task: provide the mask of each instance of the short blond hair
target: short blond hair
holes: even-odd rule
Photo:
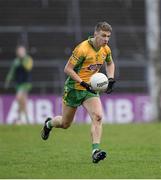
[[[102,30],[103,31],[107,31],[112,32],[112,26],[106,22],[105,21],[103,22],[98,22],[96,26],[95,27],[95,31],[97,31],[97,32]]]

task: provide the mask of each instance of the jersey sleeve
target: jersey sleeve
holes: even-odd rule
[[[80,60],[85,57],[85,53],[84,50],[81,45],[78,45],[73,51],[71,57],[69,58],[69,62],[74,65],[75,65],[80,62],[78,61],[82,61]]]
[[[105,61],[108,63],[112,61],[112,53],[110,48],[108,48],[107,51],[107,55]]]
[[[11,80],[13,80],[15,75],[15,71],[17,67],[19,64],[19,60],[17,59],[16,58],[11,66],[6,78],[5,82],[9,84]]]

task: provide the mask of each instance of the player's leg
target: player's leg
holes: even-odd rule
[[[77,108],[68,106],[63,103],[62,106],[62,116],[57,116],[53,118],[47,118],[47,121],[46,119],[45,124],[42,130],[41,136],[43,140],[44,140],[48,139],[49,135],[50,132],[53,127],[57,128],[61,128],[66,129],[70,126],[74,118],[75,113]]]
[[[26,119],[27,123],[29,123],[27,112],[27,93],[24,91],[19,90],[16,95],[16,99],[18,103],[18,117],[19,119],[17,120],[21,120],[21,115],[24,114]]]
[[[21,114],[22,110],[20,109],[22,109],[21,104],[21,95],[19,91],[16,93],[16,100],[18,104],[18,117],[16,122],[17,124],[20,120],[21,122]]]
[[[22,84],[17,86],[17,90],[16,97],[18,104],[19,107],[18,112],[19,120],[21,120],[21,115],[23,114],[25,115],[25,119],[27,123],[29,123],[29,119],[27,111],[27,105],[28,95],[29,91],[33,88],[32,87],[31,83],[24,83]]]
[[[102,105],[99,97],[94,97],[90,98],[83,102],[83,106],[85,107],[91,118],[92,122],[91,127],[91,131],[92,143],[95,144],[100,144],[102,132],[102,113],[103,115],[102,109]]]
[[[56,128],[60,128],[67,129],[69,126],[70,128],[70,126],[72,122],[77,108],[72,107],[68,106],[63,103],[62,106],[62,116],[57,116],[53,118],[49,121],[48,126],[50,128],[54,127]]]
[[[92,152],[93,162],[96,163],[105,158],[106,157],[106,153],[104,151],[100,150],[100,147],[99,147],[101,139],[102,133],[102,118],[103,114],[102,105],[99,97],[93,97],[89,98],[83,102],[83,105],[86,109],[90,116],[92,121],[91,128],[92,146],[93,151]]]

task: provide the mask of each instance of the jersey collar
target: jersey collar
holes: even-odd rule
[[[88,41],[89,45],[95,50],[94,51],[98,52],[100,49],[96,50],[98,49],[95,49],[95,47],[94,47],[91,39],[95,37],[91,36],[90,36],[88,37]]]

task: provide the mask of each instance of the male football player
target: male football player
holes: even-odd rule
[[[18,118],[15,123],[19,123],[18,124],[22,123],[22,116],[24,113],[27,124],[29,121],[26,107],[28,94],[31,89],[32,85],[31,84],[31,73],[33,66],[33,62],[32,58],[28,55],[26,51],[26,47],[23,45],[19,45],[16,49],[16,56],[17,56],[14,60],[14,61],[6,78],[5,84],[5,88],[8,88],[12,79],[15,83],[16,93],[16,99],[18,103]]]
[[[113,89],[113,86],[115,82],[114,77],[115,66],[112,57],[111,51],[108,45],[107,45],[111,35],[112,31],[112,27],[106,22],[100,22],[95,26],[94,37],[89,37],[89,39],[82,42],[75,48],[65,67],[64,71],[68,76],[68,77],[65,83],[64,90],[62,110],[62,116],[51,117],[47,118],[41,133],[42,140],[47,140],[52,129],[57,128],[62,128],[67,129],[71,124],[78,106],[82,105],[86,109],[89,114],[92,121],[91,126],[92,148],[92,159],[93,163],[97,163],[102,160],[106,157],[106,152],[100,149],[100,145],[102,130],[102,120],[103,112],[99,94],[93,91],[89,83],[90,77],[94,74],[98,72],[105,61],[105,63],[109,84],[106,92],[111,93]]]

